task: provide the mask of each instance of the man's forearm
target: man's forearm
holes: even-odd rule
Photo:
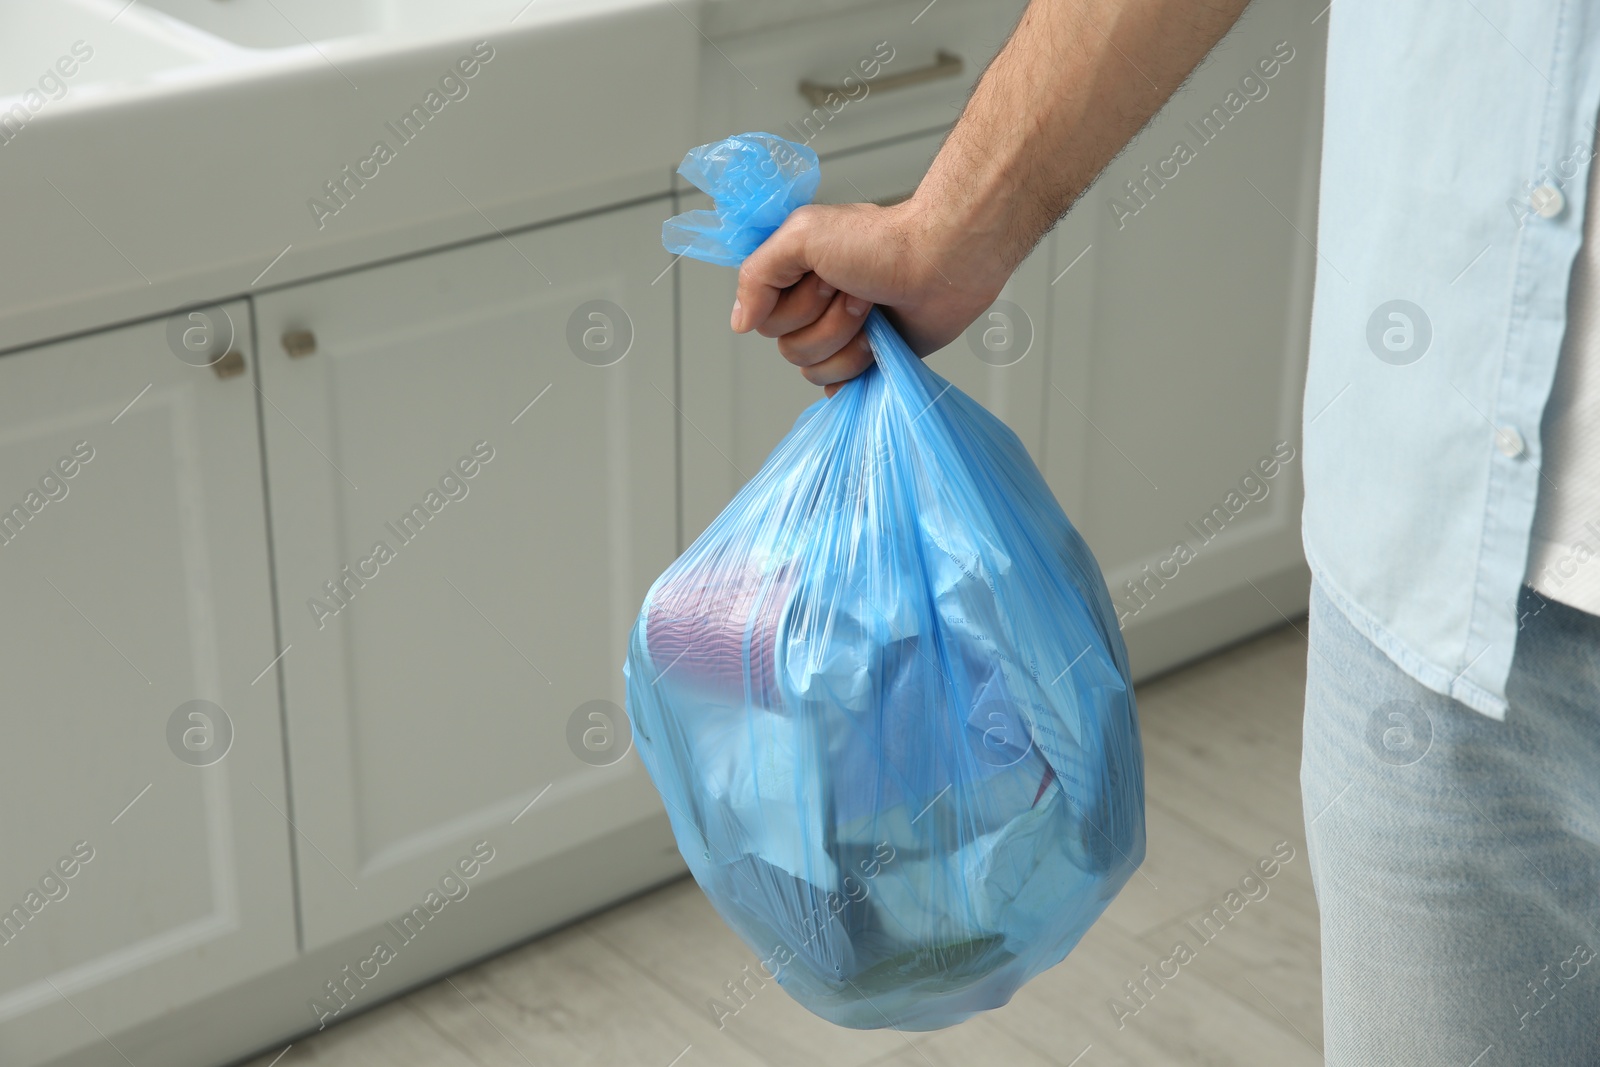
[[[1157,111],[1241,14],[1249,0],[1032,0],[1012,36],[981,77],[963,113],[915,194],[945,234],[930,236],[983,261],[980,271],[1006,278],[1102,170]]]
[[[779,351],[814,383],[833,390],[871,365],[873,354],[862,324],[869,305],[880,304],[915,352],[925,355],[949,343],[991,304],[1019,263],[1118,152],[1164,103],[1243,11],[1249,0],[1033,0],[1015,32],[980,79],[961,117],[913,197],[900,203],[801,206],[743,263],[730,325],[737,332],[756,330],[778,339]]]

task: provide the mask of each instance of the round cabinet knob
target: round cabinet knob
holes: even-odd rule
[[[315,335],[310,330],[290,330],[283,334],[281,340],[282,346],[290,357],[295,358],[307,356],[315,353],[317,348]]]
[[[246,363],[243,355],[238,349],[231,349],[210,365],[218,378],[227,379],[244,373],[246,369]]]

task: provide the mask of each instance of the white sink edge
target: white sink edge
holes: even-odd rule
[[[247,82],[296,77],[311,69],[331,69],[343,76],[344,66],[359,69],[458,44],[510,34],[518,36],[582,22],[619,17],[629,12],[673,7],[691,23],[705,0],[533,0],[511,24],[467,20],[449,27],[370,32],[277,48],[250,48],[230,42],[165,13],[141,8],[137,0],[55,0],[62,3],[95,12],[137,34],[195,56],[195,62],[160,68],[133,80],[108,80],[82,84],[34,121],[48,121],[84,111],[123,106],[133,108],[164,97]],[[0,111],[22,97],[20,93],[0,96]]]
[[[136,0],[52,0],[59,5],[68,6],[99,16],[109,24],[114,23],[126,30],[193,55],[201,62],[213,59],[232,49],[231,44],[185,23],[142,8]]]
[[[63,0],[113,15],[127,7],[127,16],[136,16],[141,29],[174,43],[185,38],[204,50],[207,57],[250,65],[282,55],[359,59],[409,51],[483,35],[493,30],[518,33],[618,14],[633,10],[675,6],[688,18],[697,13],[705,0],[571,0],[532,0],[518,10],[511,22],[469,17],[455,23],[398,30],[387,29],[369,30],[279,47],[252,47],[227,40],[166,13],[145,7],[137,0],[128,8],[126,0]],[[505,0],[507,9],[517,6],[515,0]]]
[[[0,351],[218,298],[286,284],[391,258],[671,192],[670,173],[693,138],[694,103],[703,39],[690,20],[693,0],[604,0],[591,4],[541,1],[511,27],[458,25],[448,34],[396,34],[337,41],[320,49],[234,51],[227,57],[104,82],[83,84],[35,115],[22,133],[27,148],[0,148],[9,183],[37,194],[39,211],[0,213],[0,245],[18,252],[0,259]],[[317,227],[306,200],[349,160],[348,147],[371,143],[388,102],[409,102],[484,38],[504,57],[493,66],[494,91],[473,95],[474,121],[445,123],[424,151],[365,194],[348,217]],[[628,114],[647,93],[653,117],[607,137],[583,113]],[[25,250],[49,250],[64,242],[75,252],[35,261]],[[583,89],[586,108],[560,106],[576,87]],[[324,55],[366,91],[351,92]],[[461,185],[452,191],[442,180],[447,170]]]

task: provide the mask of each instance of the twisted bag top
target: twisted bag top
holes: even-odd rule
[[[1125,649],[1099,568],[1015,435],[986,410],[926,368],[876,308],[866,322],[877,364],[829,398],[812,405],[731,504],[651,588],[632,633],[626,662],[627,706],[641,758],[664,800],[681,854],[714,907],[782,986],[807,1009],[844,1027],[936,1029],[1005,1003],[1022,983],[1065,957],[1144,856],[1142,759]],[[817,190],[816,154],[770,134],[751,133],[692,150],[679,171],[716,199],[716,208],[671,218],[662,231],[668,251],[735,266]]]

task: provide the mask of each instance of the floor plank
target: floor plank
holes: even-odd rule
[[[991,1018],[979,1017],[943,1031],[919,1035],[907,1035],[915,1038],[903,1043],[899,1050],[881,1059],[872,1061],[871,1067],[971,1067],[975,1064],[1002,1064],[1006,1067],[1062,1067],[1061,1062],[1046,1053],[1030,1047]]]
[[[1023,987],[1010,1004],[987,1017],[1033,1048],[1052,1050],[1051,1056],[1063,1064],[1090,1045],[1083,1067],[1134,1065],[1141,1067],[1195,1067],[1199,1065],[1271,1064],[1278,1067],[1321,1064],[1320,1052],[1273,1015],[1267,1004],[1255,1006],[1242,1002],[1187,966],[1162,985],[1148,980],[1140,1000],[1130,998],[1127,984],[1145,982],[1144,967],[1156,968],[1166,952],[1153,950],[1110,923],[1097,924],[1064,962]]]
[[[732,1038],[777,1067],[801,1067],[822,1062],[834,1067],[858,1067],[904,1048],[904,1040],[894,1033],[879,1031],[859,1032],[835,1027],[804,1010],[771,980],[762,985],[758,959],[720,919],[694,881],[687,879],[593,919],[596,935],[675,994],[684,1009],[718,1021]],[[709,1007],[713,999],[737,1009],[731,1018]],[[748,990],[737,1001],[726,992],[729,981]]]
[[[528,1064],[560,1064],[564,1067],[665,1067],[676,1060],[690,1067],[741,1067],[765,1063],[700,1014],[685,1008],[628,960],[612,951],[589,930],[580,926],[524,946],[410,996],[412,1004],[455,1042],[474,1051],[487,1067],[524,1067]]]
[[[440,1033],[403,998],[343,1020],[310,1037],[295,1041],[286,1052],[281,1047],[252,1061],[247,1067],[267,1067],[275,1063],[280,1067],[487,1067],[469,1048],[463,1047]]]
[[[1229,844],[1203,827],[1182,818],[1160,802],[1159,794],[1147,783],[1146,822],[1147,848],[1145,861],[1108,908],[1101,921],[1115,924],[1136,937],[1220,897],[1251,869],[1258,856]]]

